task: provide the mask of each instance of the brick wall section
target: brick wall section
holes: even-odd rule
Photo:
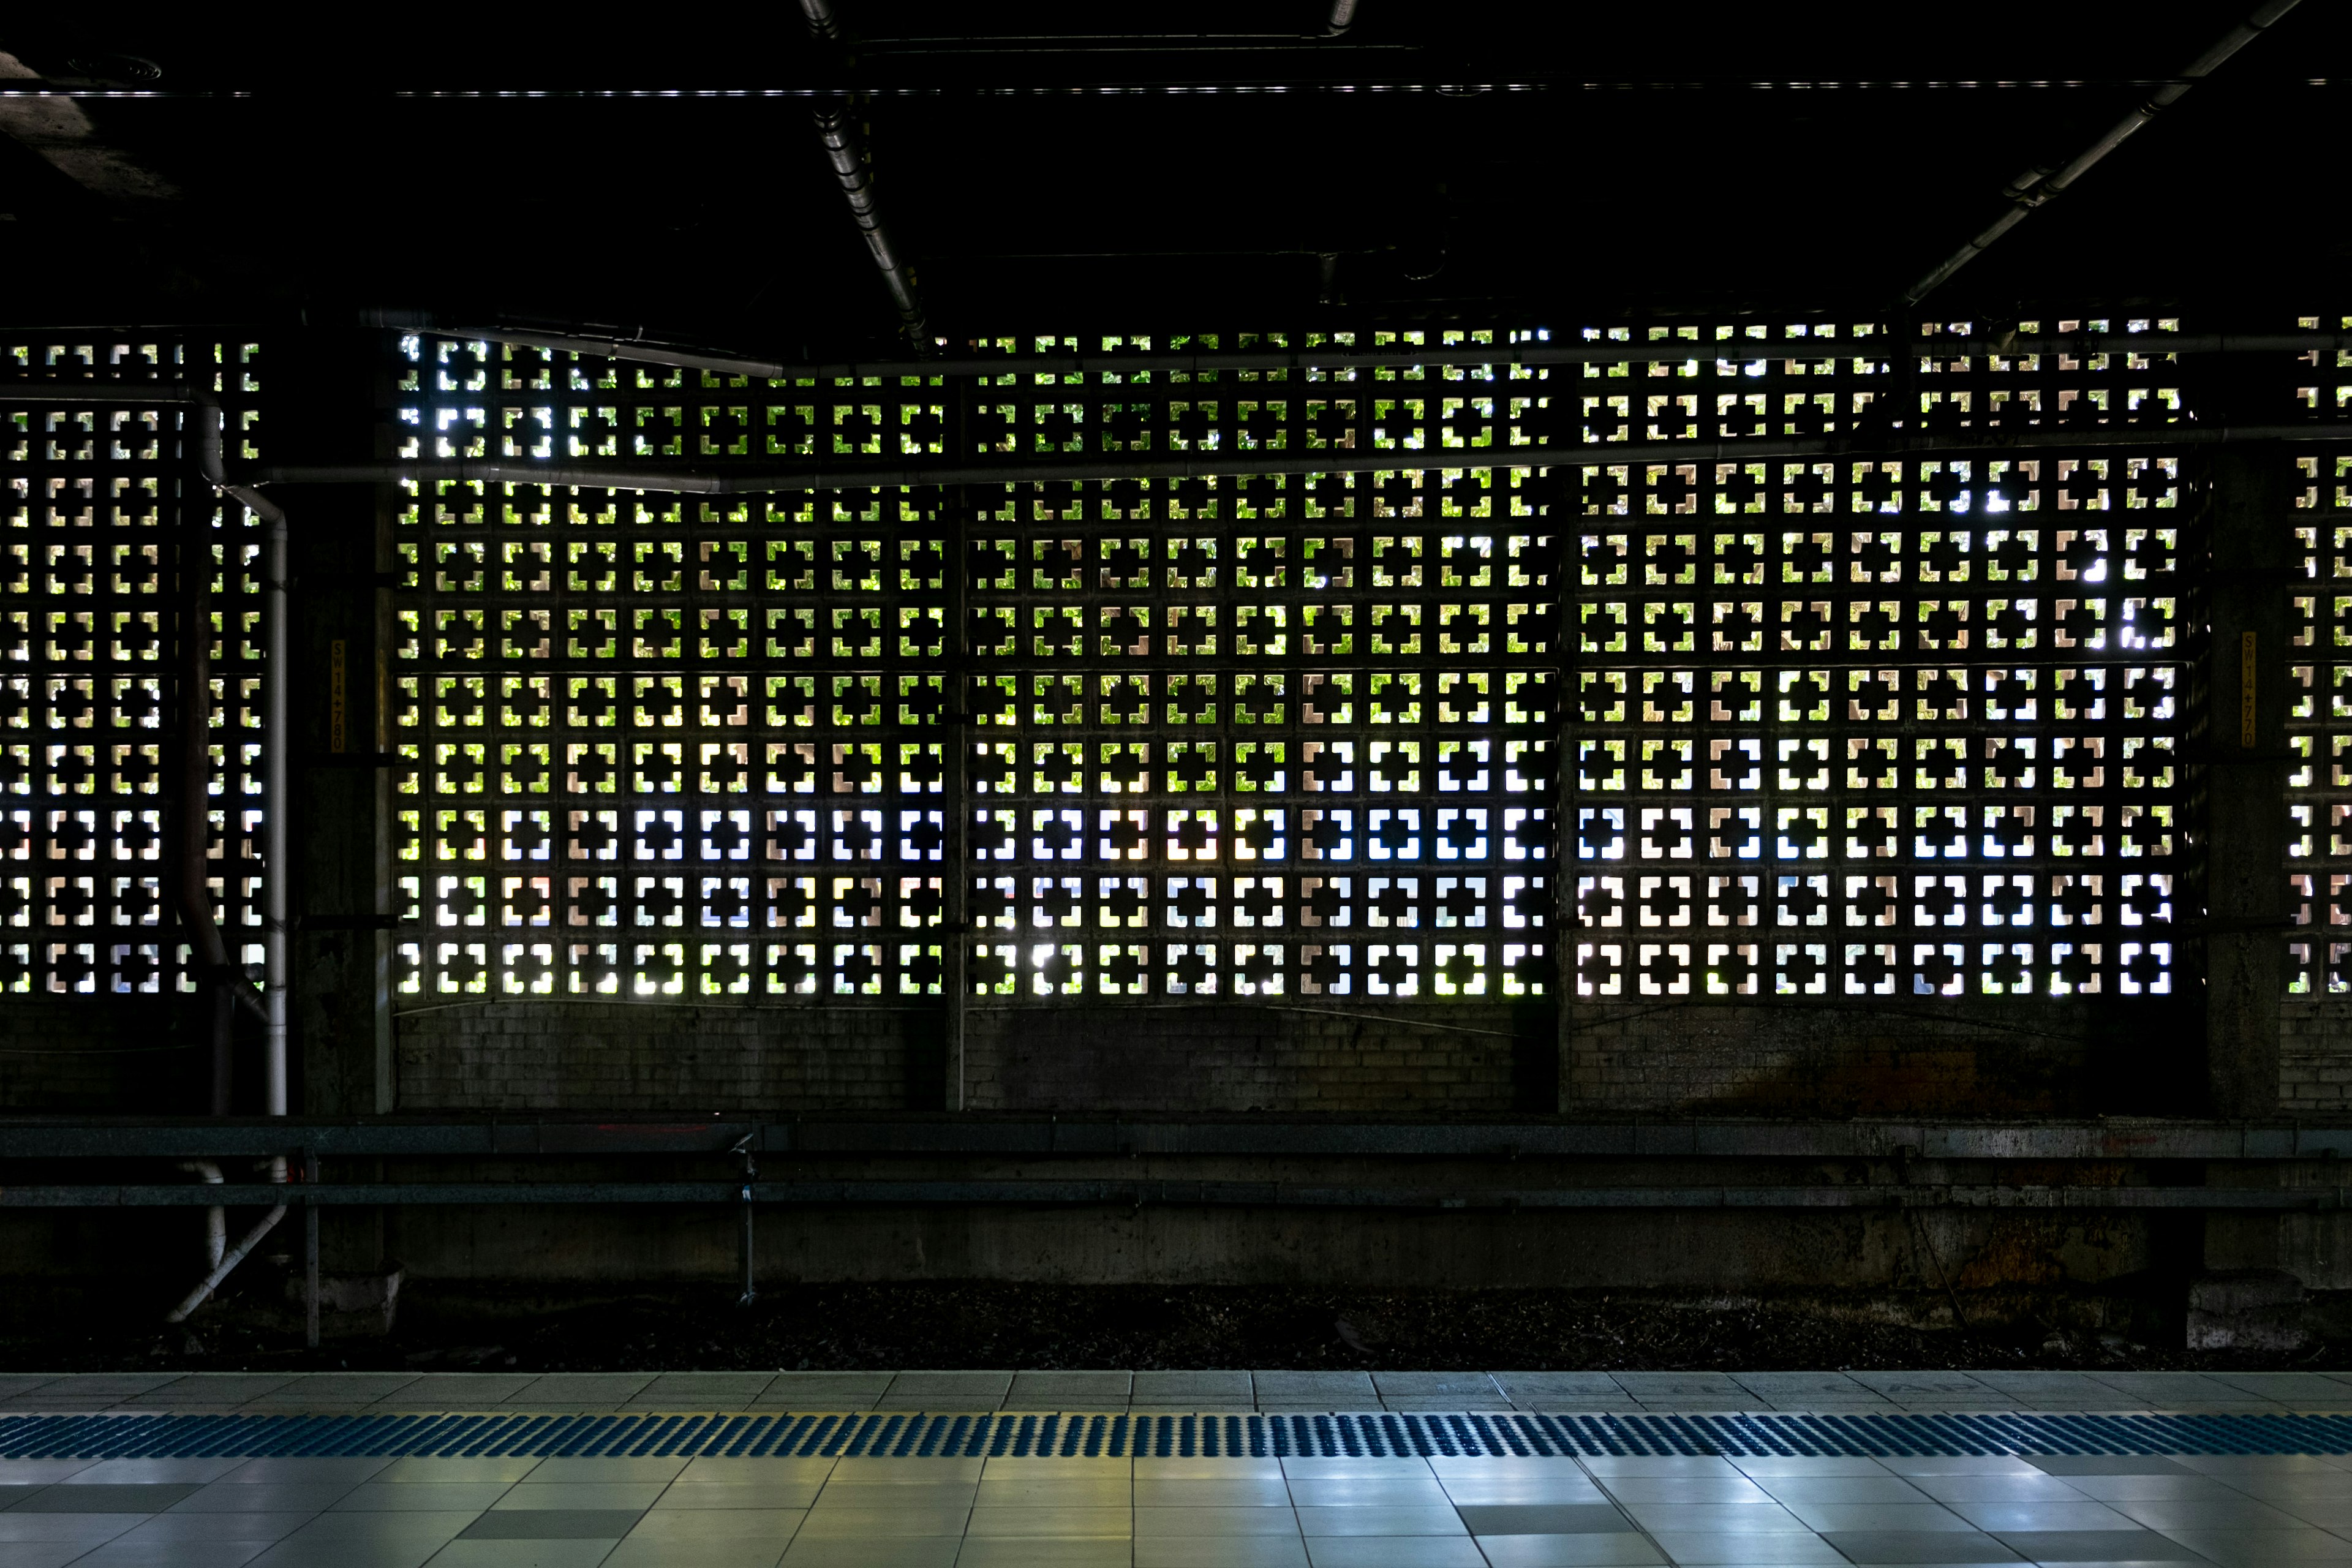
[[[135,1114],[202,1114],[208,1107],[210,1062],[209,1036],[191,1030],[194,1008],[177,996],[10,997],[0,1004],[0,1110],[31,1112],[121,1112]]]
[[[2281,1110],[2289,1112],[2338,1112],[2352,1107],[2352,1000],[2290,1000],[2283,1005],[2281,1025]]]
[[[402,1110],[902,1110],[939,1095],[937,1026],[927,1015],[858,1009],[763,1009],[662,1003],[487,1003],[431,1009],[394,1019],[398,1105]]]
[[[2164,999],[2124,1005],[2014,1000],[1961,1005],[1862,1008],[1714,1005],[1655,1009],[1578,1007],[1563,1067],[1563,1108],[1571,1111],[1822,1115],[2192,1113],[2202,1081],[2199,1011]]]
[[[1579,1007],[1554,1089],[1554,1021],[1547,1009],[1472,1005],[1340,1015],[1251,1005],[974,1009],[966,1039],[967,1102],[973,1110],[1433,1115],[1549,1112],[1639,1113],[2058,1115],[2197,1113],[2199,1009],[2177,1002],[2096,1006],[2017,1000],[1935,1011],[1721,1006],[1643,1010]],[[940,1012],[678,1006],[669,1004],[495,1002],[420,1011],[397,1020],[398,1107],[404,1110],[549,1110],[667,1111],[937,1109],[946,1076]],[[0,1002],[0,1110],[185,1113],[201,1103],[207,1062],[178,998],[32,997]],[[2352,1002],[2290,1003],[2285,1016],[2282,1109],[2331,1114],[2352,1106]]]
[[[967,1027],[966,1101],[972,1110],[1189,1111],[1489,1112],[1550,1109],[1551,1015],[1517,1018],[1509,1006],[1454,1007],[1367,1017],[1214,1005],[1202,1008],[974,1010]],[[492,1003],[420,1011],[399,1019],[396,1048],[400,1110],[785,1110],[931,1109],[940,1101],[946,1074],[940,1014],[836,1009],[750,1009],[644,1004]],[[1538,1104],[1516,1099],[1531,1047],[1540,1047],[1546,1095]]]
[[[1429,1113],[1497,1113],[1553,1108],[1549,1097],[1532,1108],[1517,1098],[1523,1051],[1539,1044],[1549,1068],[1554,1026],[1548,1008],[1516,1017],[1510,1005],[1473,1005],[1359,1014],[1235,1006],[976,1010],[967,1027],[967,1091],[974,1110],[1034,1110],[1109,1109],[1141,1111]]]

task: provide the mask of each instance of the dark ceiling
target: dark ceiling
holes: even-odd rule
[[[100,96],[0,99],[1,287],[17,321],[258,320],[367,308],[428,310],[448,320],[593,323],[788,355],[886,344],[897,321],[812,129],[810,94],[861,89],[880,199],[940,334],[1336,324],[1392,319],[1576,323],[1665,312],[1887,312],[1903,288],[1998,212],[2000,186],[2028,165],[2061,163],[2239,20],[2248,0],[1979,0],[1966,6],[1437,6],[1366,0],[1344,37],[1319,38],[1329,0],[1115,8],[1125,33],[1106,37],[1105,7],[835,0],[848,51],[814,46],[794,5],[685,5],[610,14],[486,4],[429,14],[316,7],[224,25],[215,10],[13,9],[0,34],[20,79]],[[2336,171],[2352,71],[2352,6],[2310,0],[1936,297],[1944,317],[2035,315],[2045,301],[2211,316],[2341,308],[2352,221]]]

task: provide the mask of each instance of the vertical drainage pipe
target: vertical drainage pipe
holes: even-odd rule
[[[176,792],[177,823],[175,903],[187,941],[189,958],[210,1012],[210,1113],[226,1117],[233,1110],[235,989],[244,983],[231,974],[227,948],[213,909],[208,873],[210,798],[210,579],[213,568],[209,527],[203,517],[210,509],[191,500],[184,508],[181,530],[179,697]]]
[[[245,1237],[213,1266],[209,1272],[166,1317],[167,1323],[181,1323],[195,1311],[236,1268],[286,1215],[289,1205],[281,1201],[263,1216]],[[281,1184],[288,1181],[287,1161],[281,1156],[268,1162],[271,1183]]]
[[[215,1205],[206,1210],[207,1237],[206,1241],[207,1268],[218,1268],[224,1258],[226,1247],[226,1210]],[[179,1169],[199,1176],[206,1184],[223,1184],[224,1176],[219,1166],[215,1162],[199,1160],[181,1163]]]
[[[265,665],[262,682],[263,729],[264,995],[266,1111],[275,1118],[289,1114],[288,1059],[289,961],[288,921],[289,916],[289,784],[288,521],[283,510],[254,488],[228,483],[223,464],[224,441],[221,408],[207,388],[191,388],[200,436],[199,460],[204,476],[220,493],[236,500],[263,521],[262,576]]]

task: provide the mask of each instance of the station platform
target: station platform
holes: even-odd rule
[[[866,1373],[11,1375],[0,1384],[0,1568],[1551,1568],[1686,1564],[2352,1564],[2352,1373]],[[1036,1402],[1048,1390],[1096,1397]]]

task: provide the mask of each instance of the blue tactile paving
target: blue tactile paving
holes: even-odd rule
[[[0,1417],[0,1458],[423,1457],[1280,1457],[1832,1456],[2352,1454],[2352,1416],[2326,1415],[1831,1414],[1534,1414],[1518,1412],[1144,1415],[1075,1413],[950,1414],[947,1412],[724,1414],[28,1415]]]

